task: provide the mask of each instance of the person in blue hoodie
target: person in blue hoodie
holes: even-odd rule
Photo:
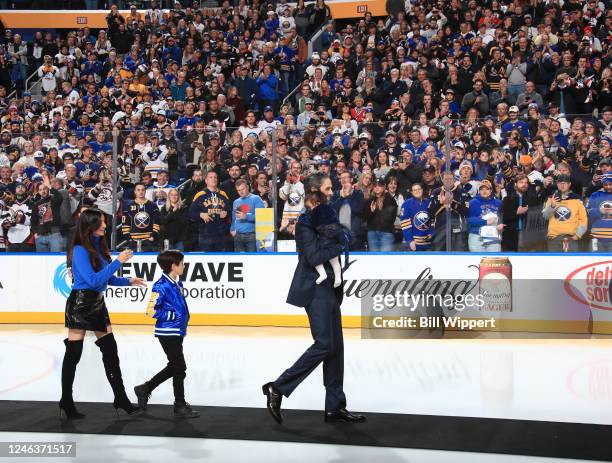
[[[259,107],[262,108],[269,106],[276,112],[279,96],[277,88],[278,86],[278,77],[274,74],[270,65],[266,64],[256,80],[256,82],[259,88],[258,96],[259,102]]]
[[[501,252],[501,243],[500,234],[503,228],[503,224],[500,224],[501,201],[494,196],[491,182],[483,179],[479,187],[479,192],[476,197],[469,202],[468,224],[469,228],[468,242],[469,252]]]
[[[179,250],[167,250],[160,253],[156,259],[163,272],[162,276],[156,281],[152,288],[151,296],[146,313],[156,319],[155,334],[163,349],[168,359],[168,364],[148,381],[134,388],[140,407],[145,411],[153,390],[168,379],[172,378],[175,399],[174,406],[174,416],[178,418],[195,418],[199,416],[199,412],[193,410],[185,400],[184,383],[187,368],[183,352],[183,342],[187,332],[188,323],[190,316],[180,277],[184,271],[184,256]]]
[[[62,410],[68,419],[79,419],[85,416],[77,411],[73,400],[72,387],[74,382],[76,367],[80,360],[86,331],[94,331],[97,338],[95,344],[100,348],[106,375],[114,394],[113,406],[116,410],[120,408],[130,415],[140,414],[142,410],[131,403],[126,393],[119,363],[118,351],[104,297],[107,285],[122,286],[139,286],[146,287],[145,281],[139,278],[121,278],[114,275],[120,267],[132,257],[132,250],[123,250],[116,259],[112,261],[104,238],[106,227],[104,214],[99,209],[91,208],[83,211],[79,217],[74,237],[67,254],[67,268],[72,272],[73,284],[65,308],[65,325],[68,329],[68,337],[63,341],[66,347],[61,374],[62,395],[59,405],[61,414]]]
[[[602,184],[603,188],[593,193],[589,198],[587,210],[591,227],[591,235],[593,239],[593,251],[602,252],[608,252],[612,251],[612,173],[605,173],[602,178]]]

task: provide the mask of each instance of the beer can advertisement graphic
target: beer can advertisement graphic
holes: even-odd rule
[[[507,257],[486,257],[481,259],[479,267],[479,294],[482,296],[484,304],[480,311],[487,312],[512,312],[512,265]]]

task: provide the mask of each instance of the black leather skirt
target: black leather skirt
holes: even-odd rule
[[[65,326],[68,328],[106,332],[107,326],[111,324],[104,297],[104,293],[86,289],[82,290],[75,290],[73,289],[68,298],[65,311]]]

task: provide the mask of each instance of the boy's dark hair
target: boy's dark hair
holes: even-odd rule
[[[172,265],[179,265],[184,259],[183,253],[177,250],[165,250],[160,253],[157,258],[157,262],[159,266],[160,266],[164,273],[169,273],[172,269]]]

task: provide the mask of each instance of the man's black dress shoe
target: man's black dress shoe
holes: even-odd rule
[[[267,408],[269,412],[276,422],[280,424],[282,423],[281,406],[282,399],[282,395],[274,386],[272,382],[263,385],[262,388],[263,394],[267,396]]]
[[[358,423],[366,421],[366,417],[363,415],[354,414],[348,411],[344,408],[336,411],[325,411],[325,422],[341,422]]]

